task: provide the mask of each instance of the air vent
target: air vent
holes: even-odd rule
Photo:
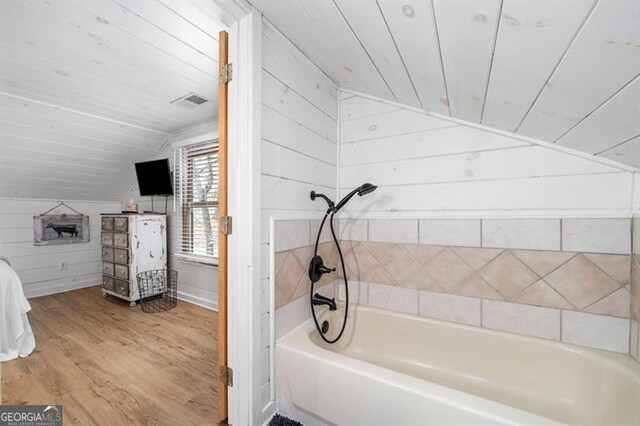
[[[174,100],[170,103],[174,104],[192,108],[196,106],[201,105],[209,101],[207,99],[195,93],[192,92],[187,95]]]

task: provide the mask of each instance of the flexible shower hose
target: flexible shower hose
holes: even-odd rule
[[[343,334],[346,326],[348,314],[349,300],[349,293],[348,280],[343,255],[334,229],[333,220],[335,212],[331,212],[329,217],[329,212],[327,212],[324,217],[320,225],[314,248],[314,258],[317,254],[321,233],[328,216],[329,218],[329,223],[332,236],[340,259],[342,272],[345,286],[345,309],[343,321],[339,334],[333,339],[327,339],[321,329],[315,311],[313,301],[314,287],[315,283],[311,279],[310,302],[312,312],[312,316],[317,330],[323,340],[327,343],[332,344],[338,341]]]

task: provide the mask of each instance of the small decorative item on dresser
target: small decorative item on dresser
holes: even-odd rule
[[[138,211],[138,204],[132,199],[130,199],[130,201],[126,203],[123,203],[122,208],[122,213],[137,213]]]
[[[170,269],[161,269],[142,272],[137,274],[137,280],[139,291],[141,308],[143,312],[152,313],[160,312],[169,310],[173,308],[177,305],[177,271]]]

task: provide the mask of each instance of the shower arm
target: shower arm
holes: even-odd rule
[[[320,198],[324,199],[328,206],[328,210],[324,213],[327,215],[333,211],[334,211],[334,209],[335,203],[325,195],[320,193],[316,193],[315,191],[311,191],[310,194],[310,198],[313,202],[316,198]]]

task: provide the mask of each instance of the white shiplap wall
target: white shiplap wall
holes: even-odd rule
[[[218,271],[216,266],[183,260],[176,257],[176,252],[179,252],[179,235],[181,231],[181,216],[175,212],[174,197],[168,198],[167,218],[168,230],[169,266],[178,271],[178,298],[213,309],[218,309]],[[210,122],[196,125],[184,132],[175,136],[172,140],[155,158],[169,158],[173,171],[174,155],[174,145],[186,141],[194,143],[210,140],[213,133],[217,133],[217,123]],[[132,199],[139,203],[139,211],[151,210],[150,197],[140,197],[137,184],[134,184],[121,201],[128,201]],[[162,197],[154,197],[154,209],[158,212],[164,212],[164,201]]]
[[[107,202],[65,201],[71,207],[90,216],[90,241],[86,243],[40,246],[34,246],[33,216],[43,213],[56,205],[58,200],[12,199],[0,198],[0,255],[7,257],[22,281],[26,297],[33,297],[56,293],[101,284],[100,213],[111,213],[118,212],[120,208],[119,203]],[[51,212],[73,214],[73,211],[61,207]],[[66,269],[59,268],[62,261],[67,263]]]
[[[632,82],[640,74],[640,53],[637,28],[640,17],[640,4],[636,1],[602,0],[565,0],[547,1],[525,0],[395,0],[325,1],[303,0],[289,1],[249,0],[340,87],[409,105],[552,142],[557,142],[594,155],[612,159],[640,168],[640,132],[638,116],[639,96]]]
[[[337,125],[337,89],[330,79],[325,75],[294,46],[266,21],[263,26],[262,49],[262,140],[261,148],[262,234],[261,286],[263,298],[262,303],[262,345],[260,349],[263,406],[267,406],[270,396],[269,357],[269,244],[269,218],[317,218],[326,207],[320,200],[314,202],[309,199],[309,191],[316,190],[334,198],[336,185]]]
[[[342,195],[366,181],[376,184],[380,187],[371,197],[357,198],[347,208],[353,216],[384,217],[482,217],[495,216],[518,217],[522,216],[575,217],[579,216],[630,217],[633,174],[615,163],[609,163],[574,152],[556,150],[554,146],[511,134],[431,115],[371,98],[343,92],[341,101],[340,184]]]

